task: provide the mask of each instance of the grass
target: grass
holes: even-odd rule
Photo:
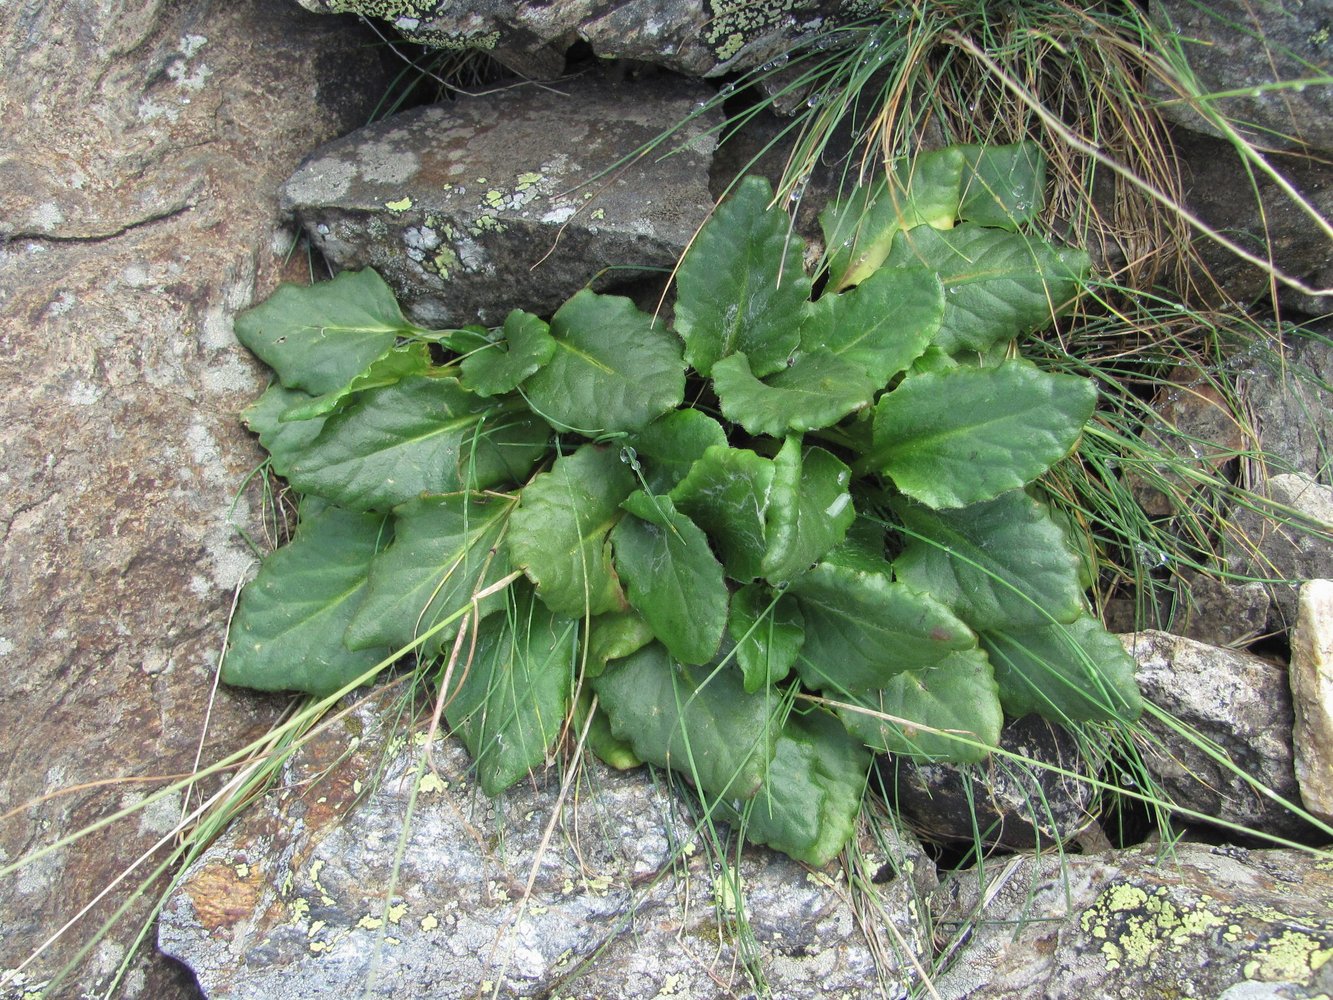
[[[1216,110],[1221,94],[1204,94],[1188,68],[1179,39],[1151,24],[1134,5],[1039,2],[990,6],[973,2],[899,5],[885,18],[839,28],[829,37],[727,85],[717,100],[732,111],[721,132],[731,134],[770,99],[801,108],[782,136],[791,146],[779,192],[795,205],[805,196],[812,175],[832,171],[836,184],[851,184],[925,143],[1038,141],[1050,156],[1052,198],[1041,222],[1046,236],[1092,247],[1105,266],[1082,312],[1052,337],[1022,345],[1049,367],[1095,376],[1103,387],[1103,404],[1076,457],[1047,478],[1046,494],[1093,537],[1098,575],[1094,598],[1099,611],[1130,600],[1138,625],[1171,626],[1192,574],[1228,575],[1219,546],[1237,505],[1272,510],[1246,483],[1268,463],[1248,422],[1235,379],[1245,358],[1281,356],[1280,327],[1258,321],[1217,295],[1192,248],[1193,232],[1213,237],[1289,288],[1316,292],[1263,257],[1200,224],[1184,206],[1181,180],[1155,102],[1188,102],[1232,143],[1254,177],[1272,180],[1310,217],[1312,229],[1333,237],[1333,229],[1284,179],[1265,153]],[[140,880],[116,916],[168,880],[146,920],[134,932],[136,946],[147,941],[155,914],[190,862],[277,780],[300,749],[351,710],[338,702],[355,691],[355,682],[331,697],[298,702],[267,736],[193,773],[167,781],[139,802],[0,868],[0,878],[178,793],[197,797],[173,829],[122,878]],[[925,942],[914,942],[888,915],[881,871],[902,862],[890,791],[868,797],[862,834],[845,855],[846,888],[881,967],[902,971],[921,997],[934,994],[930,979],[959,955],[969,927],[931,928],[927,900],[908,869],[898,870],[894,885],[911,882]],[[1176,835],[1171,819],[1213,821],[1177,807],[1153,785],[1142,755],[1156,740],[1143,726],[1072,726],[1092,775],[1001,752],[997,764],[1020,775],[1038,767],[1087,784],[1109,803],[1138,803],[1168,845]],[[693,837],[672,849],[679,870],[688,871],[690,845],[699,845],[715,874],[715,919],[735,943],[736,961],[757,986],[763,979],[762,948],[745,922],[739,839],[714,822],[708,803],[693,802]],[[400,82],[376,116],[386,115],[435,88],[460,91],[493,83],[492,68],[471,57],[416,53],[394,46],[405,63]],[[1221,448],[1162,419],[1161,404],[1174,394],[1202,397],[1222,409],[1238,431],[1236,445]],[[258,551],[284,537],[292,506],[260,470],[266,538],[246,540]],[[558,798],[597,793],[583,762],[585,730],[568,738]],[[980,829],[956,864],[976,864],[992,895],[1016,870],[992,857]],[[82,944],[49,989],[54,989],[114,926],[110,921]],[[405,689],[399,721],[410,717],[410,696],[426,688],[425,670],[397,678]],[[1234,765],[1196,734],[1183,733],[1225,767]],[[545,828],[544,846],[561,834],[557,809]],[[737,98],[762,87],[773,97],[738,105]],[[1151,706],[1156,724],[1178,730],[1180,723]],[[357,681],[382,676],[397,653]],[[538,870],[535,864],[517,913],[526,905]],[[412,802],[396,853],[406,849]],[[1264,838],[1264,832],[1237,828],[1235,835]],[[1047,808],[1038,796],[1031,804],[1035,816]],[[37,967],[40,951],[16,971]],[[200,793],[213,780],[223,784],[210,795]],[[432,732],[443,706],[431,707]],[[1309,848],[1270,836],[1274,844]],[[1160,505],[1145,511],[1144,496]]]

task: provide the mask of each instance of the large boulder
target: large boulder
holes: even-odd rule
[[[468,754],[453,738],[430,738],[428,720],[403,728],[411,717],[393,709],[393,695],[381,695],[328,726],[292,759],[275,791],[264,797],[190,869],[162,915],[160,947],[188,964],[209,996],[316,998],[343,996],[465,998],[482,991],[502,996],[727,997],[749,994],[757,974],[782,998],[881,997],[881,982],[905,981],[930,947],[914,905],[935,886],[934,867],[909,834],[861,843],[866,885],[855,890],[878,917],[864,923],[840,871],[814,872],[764,849],[716,854],[716,834],[646,770],[617,773],[590,761],[548,769],[490,801],[472,786]],[[876,937],[905,942],[914,954],[877,958]]]
[[[697,106],[709,92],[702,84],[664,77],[614,83],[591,75],[553,90],[523,87],[409,111],[316,150],[283,187],[283,205],[302,222],[314,243],[338,268],[374,267],[389,281],[417,322],[430,325],[499,324],[512,307],[547,315],[590,281],[600,290],[621,290],[644,275],[669,272],[713,205],[707,184],[718,114],[700,114]],[[665,148],[642,158],[635,154],[667,126],[695,114],[695,119]],[[661,288],[642,304],[652,309]]]
[[[277,230],[276,188],[305,150],[364,121],[387,76],[358,29],[263,0],[145,0],[135,3],[18,0],[0,15],[0,107],[4,136],[0,167],[0,362],[5,388],[0,435],[0,505],[5,525],[0,560],[0,869],[18,866],[0,878],[0,994],[46,982],[123,902],[127,917],[52,996],[91,995],[105,988],[149,912],[151,897],[128,899],[150,865],[111,891],[63,938],[16,974],[33,950],[177,823],[185,801],[178,795],[27,864],[24,857],[141,799],[171,776],[190,772],[200,749],[206,762],[264,732],[282,706],[277,700],[210,690],[234,591],[255,559],[236,528],[262,540],[260,493],[239,490],[261,457],[236,416],[266,378],[233,339],[230,315],[273,288],[291,235]],[[166,998],[194,992],[175,967],[151,957],[128,967],[124,996]]]

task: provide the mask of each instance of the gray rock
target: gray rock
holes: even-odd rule
[[[1187,571],[1181,574],[1176,620],[1172,626],[1172,631],[1207,645],[1240,648],[1267,634],[1272,602],[1266,585],[1256,582],[1240,583]]]
[[[619,774],[595,763],[582,767],[560,805],[561,767],[554,767],[490,801],[471,786],[468,756],[451,738],[437,738],[428,761],[426,732],[391,734],[380,719],[402,719],[383,696],[329,727],[294,756],[276,790],[263,798],[190,869],[161,916],[159,946],[191,967],[208,996],[310,998],[349,995],[465,998],[498,987],[500,996],[720,997],[749,994],[751,973],[764,976],[776,997],[875,997],[904,995],[907,959],[877,961],[840,871],[810,871],[780,855],[753,848],[724,860],[710,853],[708,831],[690,818],[666,786],[643,770]],[[906,940],[919,956],[930,947],[914,905],[935,886],[933,867],[909,834],[865,844],[865,880],[890,859],[902,874],[878,887],[876,910],[894,929],[868,921],[877,938]]]
[[[1285,668],[1251,654],[1204,645],[1190,639],[1152,630],[1120,636],[1122,643],[1139,664],[1135,676],[1145,697],[1228,756],[1235,769],[1218,762],[1205,748],[1147,715],[1142,723],[1151,740],[1145,741],[1140,752],[1147,769],[1172,802],[1193,812],[1190,822],[1213,818],[1270,833],[1302,834],[1312,832],[1306,823],[1250,785],[1240,774],[1247,774],[1286,800],[1299,804],[1292,744],[1293,709]]]
[[[936,933],[963,938],[964,944],[934,986],[941,1000],[1028,1000],[1032,998],[1123,997],[1138,1000],[1176,1000],[1181,997],[1286,1000],[1324,996],[1333,988],[1333,921],[1327,901],[1333,897],[1333,869],[1328,861],[1298,851],[1254,851],[1177,842],[1169,848],[1143,848],[1095,856],[1051,855],[1017,857],[957,875],[944,885],[934,899]]]
[[[1237,505],[1227,529],[1226,548],[1231,570],[1239,575],[1284,581],[1268,585],[1276,613],[1270,623],[1274,629],[1288,630],[1295,624],[1298,585],[1301,580],[1333,578],[1333,487],[1324,486],[1300,474],[1275,475],[1260,487],[1268,502],[1262,509]]]
[[[1333,151],[1333,87],[1325,82],[1301,85],[1297,82],[1328,76],[1333,66],[1333,4],[1325,0],[1305,0],[1301,3],[1257,4],[1239,0],[1216,0],[1205,5],[1183,0],[1153,0],[1150,6],[1152,17],[1170,32],[1170,40],[1178,43],[1202,94],[1227,94],[1210,102],[1213,110],[1231,120],[1247,139],[1263,146],[1305,146]],[[1222,134],[1185,101],[1169,101],[1161,106],[1162,115],[1196,130]]]
[[[753,0],[741,4],[722,0],[580,0],[576,2],[541,2],[534,0],[486,0],[464,3],[456,0],[298,0],[311,11],[351,12],[389,20],[409,39],[446,50],[483,50],[522,72],[562,65],[564,53],[575,40],[585,41],[603,58],[643,61],[694,76],[713,76],[754,67],[783,56],[796,44],[834,26],[877,12],[880,5],[862,0]]]
[[[1333,487],[1333,338],[1333,323],[1312,324],[1309,335],[1289,338],[1280,355],[1257,345],[1263,353],[1240,359],[1234,374],[1238,393],[1249,415],[1269,473],[1296,472]]]
[[[283,187],[283,205],[301,219],[313,242],[340,268],[375,267],[391,283],[420,323],[435,324],[498,323],[516,306],[545,315],[594,278],[599,288],[617,287],[652,268],[671,268],[712,206],[707,173],[716,139],[703,133],[716,119],[702,115],[676,139],[683,150],[669,157],[661,151],[630,163],[636,151],[670,124],[693,114],[705,94],[700,84],[664,78],[616,84],[588,77],[570,82],[559,92],[528,87],[411,111],[365,129],[316,151]]]
[[[1315,815],[1326,822],[1333,823],[1333,580],[1311,580],[1301,587],[1297,625],[1293,633],[1290,678],[1295,712],[1294,743],[1296,755],[1295,772],[1305,806]]]
[[[1001,732],[1000,749],[1040,763],[1026,764],[996,753],[985,765],[918,764],[904,759],[895,762],[887,782],[895,803],[917,832],[932,840],[974,842],[1017,850],[1051,849],[1075,837],[1092,822],[1096,790],[1072,774],[1096,776],[1096,762],[1090,761],[1068,732],[1033,715],[1009,722]],[[1054,767],[1073,774],[1055,773]]]
[[[208,761],[263,733],[282,708],[275,700],[224,691],[209,699],[233,591],[254,559],[235,526],[263,540],[259,491],[237,492],[261,456],[236,414],[263,386],[265,376],[233,339],[230,315],[274,287],[291,234],[277,230],[276,188],[305,150],[364,120],[385,73],[359,30],[261,0],[112,3],[107,0],[17,0],[0,14],[0,104],[4,118],[0,176],[0,373],[4,386],[0,451],[0,868],[141,799],[167,775],[191,771],[201,741]],[[129,897],[145,870],[115,888],[66,937],[15,976],[9,972],[179,820],[183,802],[176,796],[0,878],[0,996],[47,981],[122,903],[127,917],[50,996],[101,995],[148,913],[152,897]],[[165,999],[196,994],[178,967],[152,956],[130,964],[121,995]]]

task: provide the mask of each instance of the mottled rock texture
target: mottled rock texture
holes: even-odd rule
[[[590,281],[601,290],[633,291],[632,283],[654,270],[669,272],[712,207],[707,178],[715,139],[705,131],[720,122],[718,114],[698,115],[698,106],[710,92],[701,84],[663,77],[614,84],[594,74],[553,89],[522,87],[407,112],[315,151],[283,188],[283,205],[302,222],[315,245],[340,268],[374,267],[390,282],[417,320],[426,324],[500,323],[512,307],[547,315]],[[667,146],[639,159],[634,154],[672,122],[699,115]],[[664,281],[660,278],[645,308],[653,308]]]
[[[941,1000],[1029,1000],[1034,997],[1063,998],[1121,997],[1136,1000],[1178,1000],[1182,998],[1316,998],[1333,990],[1333,923],[1328,902],[1333,893],[1333,864],[1296,851],[1255,851],[1179,843],[1169,849],[1142,848],[1093,856],[1016,857],[955,876],[937,894],[937,930],[953,934],[973,927],[965,954],[934,983]]]
[[[276,187],[307,149],[363,122],[383,78],[377,57],[355,30],[267,0],[141,0],[131,3],[19,0],[0,13],[0,369],[5,387],[0,438],[0,802],[0,868],[144,796],[161,778],[93,787],[91,783],[189,772],[195,759],[232,594],[254,559],[232,524],[260,536],[255,494],[232,500],[259,456],[236,413],[263,386],[264,376],[234,341],[229,316],[272,288],[277,278]],[[0,975],[11,969],[178,820],[183,802],[177,797],[0,878]],[[257,735],[276,714],[277,701],[222,691],[213,705],[205,759]],[[54,996],[77,996],[105,985],[148,910],[143,899]],[[113,891],[66,939],[0,988],[0,994],[45,981],[125,898],[132,881]],[[132,966],[125,995],[169,998],[194,992],[187,979],[159,957]]]
[[[1297,622],[1292,639],[1290,674],[1295,712],[1294,742],[1296,754],[1296,775],[1306,808],[1326,822],[1333,823],[1333,579],[1310,580],[1300,590]]]
[[[910,835],[866,847],[870,874],[882,867],[878,909],[856,911],[837,865],[816,873],[762,848],[721,859],[709,851],[710,834],[667,787],[644,770],[620,773],[589,763],[570,784],[561,804],[562,769],[554,766],[491,801],[474,789],[467,753],[449,737],[429,742],[424,723],[408,727],[381,696],[329,728],[296,756],[278,786],[193,866],[162,916],[160,947],[189,964],[209,997],[319,998],[337,996],[464,998],[499,987],[498,996],[659,997],[715,998],[750,995],[754,970],[785,998],[901,996],[911,966],[892,952],[899,939],[919,954],[928,944],[914,904],[936,885],[933,866]],[[886,948],[877,962],[867,936]]]
[[[1172,801],[1197,814],[1188,821],[1210,818],[1276,833],[1300,834],[1313,832],[1307,824],[1256,790],[1240,776],[1246,773],[1287,800],[1299,803],[1292,744],[1293,709],[1285,668],[1249,653],[1209,646],[1187,638],[1151,630],[1121,636],[1121,642],[1138,663],[1136,676],[1145,697],[1230,756],[1234,769],[1219,762],[1193,740],[1146,716],[1143,728],[1152,738],[1141,749],[1144,764]]]

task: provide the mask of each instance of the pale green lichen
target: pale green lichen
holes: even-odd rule
[[[409,196],[405,196],[395,201],[386,201],[384,204],[385,208],[394,213],[402,213],[411,209],[413,205],[413,199]]]
[[[1289,928],[1276,937],[1265,942],[1253,950],[1253,957],[1244,967],[1243,972],[1247,979],[1271,982],[1292,982],[1307,986],[1311,983],[1316,972],[1333,957],[1333,948],[1326,937],[1322,938],[1306,931]]]

